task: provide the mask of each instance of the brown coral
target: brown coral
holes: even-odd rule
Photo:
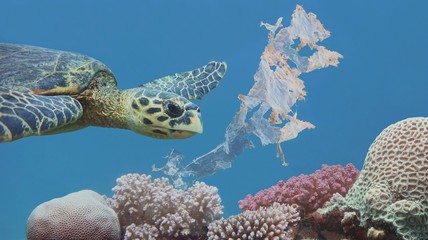
[[[367,227],[384,222],[392,224],[403,239],[428,239],[428,123],[428,118],[410,118],[387,127],[375,140],[371,146],[367,155],[363,169],[358,179],[345,198],[346,205],[360,212],[362,224]]]
[[[289,205],[274,203],[269,207],[262,207],[257,210],[249,210],[245,211],[241,214],[229,217],[228,219],[224,219],[213,222],[209,225],[208,238],[210,240],[225,239],[292,239],[294,234],[292,228],[296,222],[300,220],[299,212],[297,210],[297,205]]]

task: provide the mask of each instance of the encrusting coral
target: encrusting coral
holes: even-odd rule
[[[344,200],[346,206],[359,211],[362,225],[368,226],[383,222],[392,224],[403,239],[428,239],[428,118],[422,118],[405,119],[390,126],[383,130],[370,147],[360,176]]]
[[[274,240],[285,239],[293,239],[294,236],[293,227],[300,218],[299,213],[297,209],[297,205],[290,205],[274,203],[269,207],[262,207],[255,211],[248,210],[238,215],[232,216],[226,219],[223,219],[212,222],[209,226],[208,237],[209,240],[232,239],[270,239]]]
[[[128,174],[117,179],[117,185],[113,188],[114,196],[107,201],[118,215],[121,226],[124,239],[171,239],[176,237],[205,235],[208,224],[214,220],[220,219],[223,212],[223,207],[216,187],[209,186],[201,182],[197,182],[186,191],[176,189],[170,184],[166,178],[155,179],[151,181],[151,175]]]
[[[97,193],[90,190],[85,190],[73,193],[60,198],[53,199],[47,202],[41,204],[33,210],[27,221],[27,240],[62,240],[77,239],[110,240],[120,240],[120,228],[117,216],[113,210],[108,206],[102,196]]]
[[[309,175],[301,175],[291,178],[285,182],[281,181],[276,185],[267,189],[261,191],[254,195],[247,195],[245,199],[239,201],[239,207],[243,210],[255,210],[262,206],[271,206],[274,202],[290,204],[297,204],[302,207],[306,214],[316,211],[318,208],[323,207],[325,203],[329,201],[333,194],[338,193],[342,195],[345,195],[357,179],[359,172],[352,164],[348,164],[344,167],[338,165],[332,166],[322,165],[322,169],[318,170],[314,173]]]

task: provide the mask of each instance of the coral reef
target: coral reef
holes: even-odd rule
[[[109,208],[102,196],[90,190],[85,190],[73,193],[60,198],[53,199],[47,202],[41,204],[33,210],[27,221],[27,240],[46,240],[50,239],[63,240],[75,239],[114,240],[120,239],[120,228],[117,216],[113,210]]]
[[[271,239],[275,240],[284,239],[293,239],[294,236],[293,227],[300,218],[299,213],[297,209],[297,205],[290,205],[275,203],[268,207],[262,207],[255,211],[248,210],[238,215],[212,222],[209,226],[208,237],[209,240],[224,239]]]
[[[342,195],[345,195],[357,179],[359,172],[352,164],[348,164],[344,167],[338,165],[332,166],[322,165],[322,169],[318,170],[314,173],[309,175],[301,175],[290,178],[287,182],[279,181],[277,185],[259,192],[253,196],[248,194],[245,199],[239,201],[239,207],[243,210],[255,210],[262,206],[271,206],[274,202],[290,204],[297,204],[302,207],[306,214],[312,213],[329,201],[333,194],[338,193]]]
[[[359,212],[361,223],[366,226],[374,226],[383,222],[392,224],[396,229],[397,233],[404,239],[428,239],[428,123],[428,118],[409,118],[396,123],[383,130],[370,147],[360,176],[344,200],[345,205]]]
[[[132,174],[128,174],[117,179],[117,185],[113,188],[114,196],[107,201],[118,215],[121,226],[124,239],[169,239],[183,237],[193,237],[206,234],[206,229],[209,223],[220,218],[223,213],[223,207],[219,196],[215,187],[209,186],[201,182],[197,182],[186,191],[176,189],[164,178],[151,180],[151,176],[147,175]]]
[[[129,239],[198,240],[211,239],[316,239],[401,240],[428,239],[428,150],[428,118],[410,118],[389,126],[378,136],[370,147],[361,173],[351,164],[330,166],[324,165],[313,174],[294,177],[285,182],[281,181],[275,186],[261,191],[254,196],[249,195],[238,204],[245,212],[227,219],[220,219],[223,209],[217,189],[198,181],[186,191],[175,189],[166,178],[152,180],[150,175],[128,174],[117,179],[117,185],[113,188],[114,196],[107,199],[107,203],[96,193],[86,190],[44,203],[35,209],[28,219],[27,228],[28,239],[86,239]]]

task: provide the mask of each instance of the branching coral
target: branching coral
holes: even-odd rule
[[[142,239],[147,240],[156,240],[159,235],[159,232],[157,228],[153,226],[147,224],[139,225],[131,224],[125,228],[124,237],[124,239],[129,240],[138,240]]]
[[[201,182],[197,182],[186,191],[176,189],[170,184],[166,178],[156,179],[153,182],[150,175],[128,174],[117,179],[117,186],[113,187],[114,195],[108,202],[118,215],[119,219],[125,239],[134,239],[137,235],[143,239],[148,239],[152,238],[161,239],[165,239],[182,236],[193,236],[201,234],[205,234],[204,228],[212,221],[220,218],[223,212],[223,207],[216,188]]]
[[[239,202],[239,207],[244,210],[253,210],[257,209],[261,206],[271,206],[274,202],[290,204],[297,203],[304,209],[307,214],[315,211],[326,203],[336,192],[344,196],[352,186],[358,176],[359,172],[351,163],[343,167],[339,165],[331,166],[323,165],[321,170],[317,170],[315,173],[308,175],[301,174],[300,176],[290,178],[287,182],[280,181],[277,185],[259,192],[255,196],[247,195],[245,199],[244,199]]]
[[[298,220],[300,220],[299,214],[297,210],[297,205],[288,205],[276,203],[269,207],[261,207],[260,209],[253,211],[249,210],[245,211],[241,214],[213,222],[209,225],[208,240],[223,239],[293,239],[294,232],[292,228]]]

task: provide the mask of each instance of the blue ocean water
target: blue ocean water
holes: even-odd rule
[[[40,203],[82,189],[90,189],[109,196],[117,178],[125,173],[143,173],[161,177],[162,173],[150,171],[153,164],[160,166],[165,163],[164,156],[173,148],[178,149],[189,160],[208,152],[223,141],[224,130],[239,107],[238,95],[247,93],[253,84],[253,76],[257,69],[260,56],[267,42],[267,31],[259,26],[261,21],[274,24],[279,17],[284,17],[283,24],[288,24],[296,3],[303,5],[306,11],[315,13],[332,35],[323,45],[344,55],[338,68],[332,67],[301,75],[309,95],[297,107],[299,118],[313,123],[317,128],[303,131],[299,137],[282,145],[289,166],[283,168],[276,156],[276,145],[261,146],[255,137],[256,148],[245,151],[235,162],[232,168],[200,180],[218,187],[225,209],[225,217],[239,213],[237,202],[247,194],[251,194],[301,173],[310,174],[324,164],[345,164],[351,161],[358,169],[362,166],[368,147],[380,131],[390,124],[409,117],[427,116],[428,88],[426,73],[428,46],[424,44],[428,36],[428,4],[421,1],[356,1],[352,2],[334,1],[214,1],[110,1],[62,1],[46,0],[40,1],[0,0],[0,42],[19,43],[83,53],[98,59],[108,65],[116,75],[121,89],[130,88],[159,77],[199,67],[212,60],[227,61],[228,71],[220,86],[196,103],[201,107],[204,121],[204,133],[185,140],[159,140],[142,136],[130,131],[90,127],[76,132],[50,136],[25,138],[15,142],[0,144],[0,182],[2,190],[0,197],[0,239],[25,239],[25,222],[32,210]]]

